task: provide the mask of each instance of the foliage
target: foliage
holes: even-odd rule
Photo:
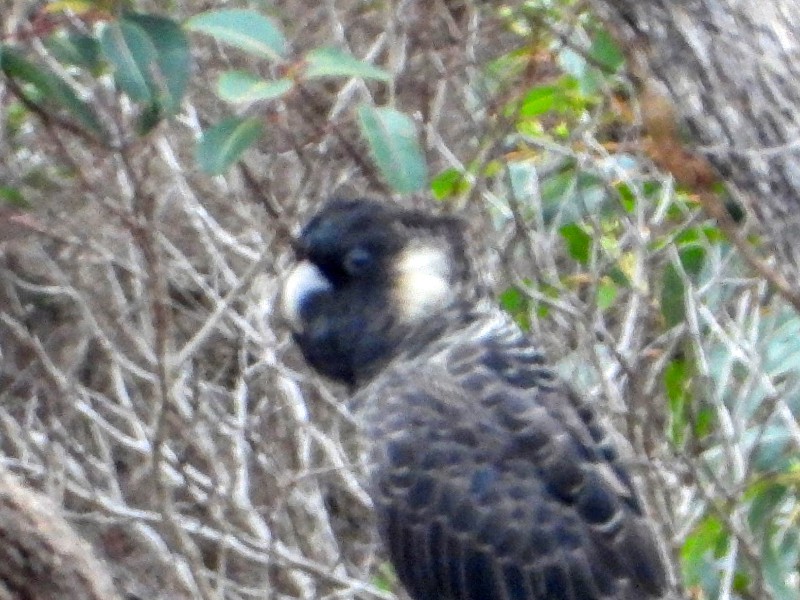
[[[311,81],[330,78],[349,78],[391,83],[388,72],[336,48],[314,48],[298,57],[289,57],[286,39],[278,22],[256,11],[241,9],[221,9],[194,15],[183,26],[168,17],[126,11],[101,16],[102,26],[78,34],[58,28],[46,40],[59,50],[55,57],[84,73],[89,78],[104,70],[110,70],[120,91],[139,107],[138,134],[145,135],[163,119],[179,112],[190,74],[190,45],[184,30],[206,34],[221,42],[272,63],[283,76],[267,81],[251,73],[232,69],[220,75],[217,91],[221,98],[253,112],[261,108],[252,104],[273,100],[289,94]],[[416,134],[413,120],[392,107],[374,107],[362,102],[355,110],[365,138],[381,172],[391,187],[400,192],[418,191],[426,182],[424,159]],[[37,98],[49,98],[57,108],[66,109],[87,134],[94,134],[106,141],[109,136],[102,129],[92,109],[77,97],[69,86],[46,67],[26,60],[10,44],[2,48],[2,69],[9,78],[31,84],[37,97],[24,96],[27,102],[36,103]],[[251,118],[239,115],[228,117],[209,127],[199,142],[197,153],[198,165],[210,175],[223,174],[263,133],[264,129]],[[59,3],[50,9],[56,11],[72,9],[84,14],[95,9],[92,3]]]
[[[504,306],[528,328],[527,314],[544,306],[574,305],[595,313],[585,328],[612,337],[613,354],[602,359],[597,371],[604,373],[640,353],[657,353],[656,361],[645,361],[646,373],[624,375],[636,393],[649,393],[649,415],[665,414],[670,451],[680,462],[663,481],[680,504],[673,533],[687,590],[696,598],[795,598],[799,595],[798,566],[797,487],[786,482],[795,481],[798,413],[797,313],[764,294],[765,287],[745,277],[746,270],[714,222],[702,219],[694,190],[674,190],[662,175],[648,173],[648,156],[623,137],[639,135],[628,120],[635,102],[620,75],[623,58],[610,36],[587,14],[569,11],[551,13],[572,3],[529,2],[505,15],[529,43],[529,62],[549,60],[561,67],[560,75],[541,65],[542,80],[515,90],[504,108],[515,130],[505,144],[514,150],[503,158],[512,194],[508,212],[534,230],[551,232],[553,243],[561,242],[574,267],[556,267],[546,282],[558,291],[544,294],[541,280],[512,288],[503,295]],[[609,310],[630,317],[638,309],[650,314],[634,320],[648,325],[638,341],[616,336]],[[557,36],[566,14],[572,19],[569,40]],[[582,384],[602,385],[602,377]],[[524,296],[531,309],[520,311]],[[628,430],[629,439],[636,439],[636,430]],[[524,60],[517,49],[512,60]],[[509,64],[510,54],[497,60]]]

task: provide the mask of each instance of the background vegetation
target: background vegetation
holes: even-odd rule
[[[3,0],[0,57],[0,351],[0,447],[3,465],[62,506],[69,520],[106,563],[121,594],[129,598],[392,598],[396,586],[373,541],[368,500],[359,482],[359,440],[340,393],[306,371],[275,308],[281,275],[290,264],[289,234],[329,195],[371,195],[465,215],[485,237],[501,305],[539,339],[566,380],[601,403],[633,448],[632,461],[674,563],[677,596],[699,599],[798,598],[797,460],[800,321],[795,311],[750,266],[701,207],[715,180],[676,178],[664,170],[667,141],[612,35],[579,1],[541,0],[503,4],[459,0],[214,2],[66,1],[41,4]],[[728,200],[727,211],[742,239],[757,249],[760,241],[742,207]]]

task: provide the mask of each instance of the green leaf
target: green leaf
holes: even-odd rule
[[[420,190],[427,184],[427,167],[423,153],[417,140],[416,128],[412,119],[399,111],[386,107],[377,108],[367,105],[361,105],[358,112],[361,129],[367,141],[374,159],[383,176],[392,188],[401,193],[408,193]]]
[[[706,250],[701,246],[694,244],[692,244],[680,249],[679,254],[682,266],[688,275],[695,277],[700,274],[704,265],[706,256]]]
[[[78,16],[83,16],[90,11],[109,7],[113,3],[108,0],[55,0],[47,4],[43,11],[52,14],[59,14],[69,11]]]
[[[596,296],[597,305],[600,310],[603,311],[611,307],[614,303],[618,294],[618,289],[615,283],[609,278],[604,277],[597,289]]]
[[[789,584],[796,572],[796,553],[790,543],[788,548],[784,545],[779,544],[777,540],[768,536],[764,541],[761,554],[763,571],[765,579],[771,589],[771,597],[777,600],[797,600],[797,589]],[[796,538],[791,540],[796,542]]]
[[[678,402],[682,403],[686,393],[686,388],[688,381],[685,362],[679,359],[673,359],[667,366],[664,373],[664,383],[667,396],[671,404]],[[682,410],[682,406],[676,405],[672,408],[678,407]]]
[[[66,33],[60,31],[46,39],[45,45],[54,57],[61,63],[74,65],[85,69],[96,74],[102,65],[100,45],[97,39],[92,36],[74,33]]]
[[[151,102],[145,106],[140,113],[136,122],[136,131],[140,136],[144,136],[156,127],[161,121],[164,116],[157,102]]]
[[[611,73],[615,72],[621,67],[624,62],[624,56],[612,36],[605,30],[600,30],[598,33],[589,50],[589,55],[595,62],[600,64],[604,70]]]
[[[570,223],[582,220],[585,216],[604,214],[616,210],[616,203],[612,201],[612,197],[600,179],[593,175],[579,171],[573,160],[569,159],[563,161],[563,167],[558,171],[553,170],[550,174],[539,180],[539,190],[541,197],[541,211],[545,224],[549,226],[555,222]]]
[[[292,79],[284,78],[273,81],[268,81],[244,71],[229,71],[221,74],[217,87],[217,93],[224,100],[236,103],[248,103],[260,100],[267,100],[279,97],[291,90],[294,86]]]
[[[766,471],[773,472],[786,471],[792,468],[796,461],[796,455],[791,452],[793,445],[789,434],[783,425],[766,427],[763,431],[758,433],[759,437],[751,463],[754,471]],[[762,401],[764,395],[760,394]]]
[[[27,209],[31,207],[30,203],[25,198],[18,188],[2,185],[4,186],[0,186],[0,202],[9,206],[14,206],[12,207]]]
[[[373,585],[382,591],[387,592],[391,592],[397,588],[397,576],[391,563],[383,561],[385,562],[380,563],[372,580]]]
[[[793,311],[786,311],[769,316],[762,320],[763,326],[761,335],[760,354],[762,358],[763,368],[771,377],[781,377],[787,374],[796,372],[800,366],[800,319]]]
[[[702,238],[702,231],[701,227],[687,227],[678,233],[674,238],[674,243],[679,247],[684,247],[696,242]]]
[[[791,490],[785,485],[768,480],[759,480],[748,488],[746,494],[748,497],[752,498],[748,516],[748,522],[752,528],[760,530],[772,521],[776,510],[782,503],[787,501],[790,497]]]
[[[535,117],[546,113],[555,108],[563,95],[561,91],[557,86],[549,85],[534,87],[523,99],[519,110],[519,114],[524,117]]]
[[[217,175],[222,173],[241,156],[243,152],[259,138],[263,129],[260,121],[254,118],[245,118],[233,116],[226,119],[209,129],[204,133],[198,144],[196,152],[196,158],[202,170],[211,175]]]
[[[120,21],[116,23],[109,23],[100,35],[100,44],[106,57],[114,67],[114,73],[117,84],[134,102],[150,102],[153,98],[153,92],[151,84],[150,65],[155,62],[157,54],[156,48],[141,27],[132,23]]]
[[[626,183],[620,182],[615,186],[619,194],[620,202],[624,210],[629,213],[633,213],[636,203],[636,195]]]
[[[670,264],[666,268],[662,280],[661,303],[661,310],[668,327],[672,327],[685,321],[685,288],[683,280],[674,265]]]
[[[569,253],[574,259],[583,264],[588,264],[592,242],[591,236],[575,223],[570,223],[559,228],[559,234],[563,237],[567,244],[567,248]]]
[[[103,52],[114,67],[115,78],[119,87],[135,102],[145,105],[139,117],[138,128],[141,135],[156,126],[163,116],[178,113],[187,86],[190,73],[190,59],[189,46],[184,32],[174,21],[153,15],[128,13],[117,22],[108,24],[101,34],[101,45]]]
[[[388,72],[367,62],[357,59],[347,52],[334,48],[321,48],[312,50],[306,54],[305,59],[307,64],[304,74],[304,78],[341,77],[354,77],[384,81],[390,81],[391,77]]]
[[[609,278],[620,287],[630,287],[631,285],[630,279],[620,267],[614,266],[608,273]]]
[[[470,189],[470,184],[459,170],[451,168],[442,172],[431,181],[431,191],[435,199],[440,200],[456,196]]]
[[[581,95],[585,97],[596,95],[603,80],[602,74],[599,69],[587,63],[584,53],[580,52],[569,47],[564,47],[558,54],[558,65],[572,78],[572,82],[577,84],[577,88]]]
[[[523,330],[529,331],[531,326],[530,319],[530,301],[526,295],[519,289],[515,287],[509,287],[499,295],[499,301],[501,306],[515,321]]]
[[[277,61],[282,59],[286,51],[286,40],[280,28],[271,19],[256,11],[240,9],[227,9],[202,13],[193,17],[186,22],[186,27],[190,30],[207,34],[214,37],[219,41],[239,48],[254,55]]]
[[[689,378],[687,372],[687,366],[685,361],[680,359],[674,359],[666,366],[663,376],[664,387],[667,395],[670,413],[670,435],[673,442],[677,444],[681,443],[685,435]]]
[[[0,47],[0,66],[2,70],[8,77],[26,82],[35,89],[42,101],[55,103],[66,109],[79,120],[82,125],[101,138],[105,137],[104,130],[90,106],[79,98],[69,85],[51,72],[38,66],[22,57],[19,53],[8,47]]]
[[[710,435],[717,430],[717,425],[716,418],[717,414],[715,410],[708,406],[702,406],[697,411],[693,426],[694,434],[697,439],[703,439]]]
[[[189,81],[191,62],[189,43],[183,29],[173,20],[153,15],[131,14],[125,15],[121,22],[134,24],[146,35],[156,52],[155,63],[150,65],[148,82],[151,87],[153,94],[157,96],[158,105],[167,114],[174,114],[178,112]],[[157,66],[157,73],[153,72]]]
[[[101,45],[105,55],[115,68],[115,78],[119,87],[136,103],[145,103],[154,100],[155,92],[151,72],[152,65],[156,62],[157,54],[155,46],[142,28],[133,23],[125,21],[107,24],[100,36]]]
[[[691,534],[687,537],[681,550],[681,557],[684,568],[685,582],[689,587],[703,582],[712,557],[718,555],[728,542],[727,534],[720,520],[713,516],[708,516],[697,524]]]

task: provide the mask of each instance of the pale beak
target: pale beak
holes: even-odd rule
[[[291,271],[284,284],[281,299],[281,307],[283,315],[289,322],[294,332],[301,332],[304,327],[302,316],[302,306],[312,296],[319,293],[331,291],[333,287],[331,283],[315,265],[307,261],[302,261]]]

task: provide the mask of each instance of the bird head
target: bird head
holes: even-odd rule
[[[298,262],[285,282],[282,297],[282,309],[293,330],[295,338],[306,359],[315,369],[329,377],[353,384],[369,376],[402,350],[407,341],[423,331],[435,331],[444,314],[450,314],[480,293],[473,262],[470,258],[464,221],[451,216],[438,216],[415,210],[405,210],[390,204],[361,199],[332,199],[303,228],[294,245]]]

